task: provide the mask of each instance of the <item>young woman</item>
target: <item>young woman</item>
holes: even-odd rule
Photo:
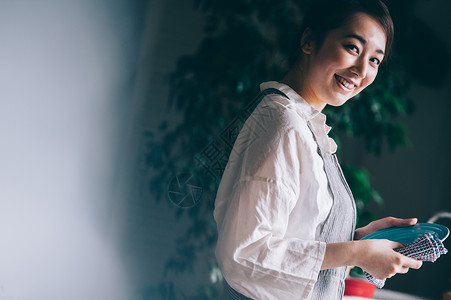
[[[214,214],[218,227],[217,259],[226,281],[229,299],[342,299],[346,266],[359,266],[380,280],[421,266],[421,262],[392,251],[401,245],[387,240],[358,240],[363,236],[384,228],[395,226],[410,226],[416,224],[416,219],[383,218],[355,231],[355,203],[335,156],[336,144],[327,134],[330,128],[326,126],[326,116],[320,112],[326,105],[339,106],[360,92],[374,81],[380,65],[387,57],[393,38],[393,24],[386,6],[378,0],[335,0],[331,1],[316,1],[306,14],[293,60],[293,66],[281,82],[268,82],[261,85],[261,101],[246,122],[236,141],[217,194]]]

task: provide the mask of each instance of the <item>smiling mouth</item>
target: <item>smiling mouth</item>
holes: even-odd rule
[[[356,87],[356,85],[351,83],[351,82],[348,81],[344,78],[336,74],[334,75],[338,82],[343,86],[348,89],[352,89]]]

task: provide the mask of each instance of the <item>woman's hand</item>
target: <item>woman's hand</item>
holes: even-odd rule
[[[343,266],[357,266],[361,268],[378,279],[390,278],[397,273],[406,273],[411,268],[417,269],[421,267],[422,262],[398,253],[394,249],[402,247],[402,244],[384,239],[369,239],[367,240],[353,241],[337,243],[330,243],[326,244],[326,250],[321,269],[326,269],[335,268]]]
[[[384,239],[378,239],[358,240],[365,236],[379,230],[391,227],[406,227],[415,225],[417,222],[417,218],[402,219],[391,217],[387,217],[372,222],[366,226],[356,230],[355,235],[355,239],[360,241],[354,241],[338,243],[330,243],[326,245],[326,250],[321,269],[335,268],[342,266],[358,266],[378,279],[384,279],[389,278],[398,273],[406,273],[411,268],[417,269],[421,267],[422,262],[403,255],[393,250],[402,247],[402,244]]]
[[[370,239],[368,240],[357,241],[354,243],[358,243],[356,255],[356,265],[375,277],[377,279],[384,279],[389,278],[398,273],[407,273],[410,268],[419,269],[423,263],[421,262],[403,255],[393,250],[402,246],[402,244],[384,239]]]
[[[367,235],[379,230],[391,227],[406,227],[415,225],[417,223],[417,219],[415,218],[403,219],[391,217],[387,217],[372,222],[365,226],[361,228],[355,229],[355,240],[358,240]]]

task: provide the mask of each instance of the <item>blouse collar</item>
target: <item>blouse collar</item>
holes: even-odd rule
[[[310,123],[310,128],[314,135],[318,145],[322,150],[329,154],[335,153],[337,149],[337,145],[333,139],[328,136],[328,134],[331,129],[326,123],[326,116],[322,113],[314,108],[297,93],[291,88],[287,85],[275,81],[271,81],[260,84],[261,91],[270,88],[274,88],[279,90],[285,94],[289,99],[295,103],[295,106],[298,113],[303,119]]]

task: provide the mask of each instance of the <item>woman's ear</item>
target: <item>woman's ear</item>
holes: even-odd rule
[[[310,28],[306,28],[303,33],[302,35],[301,42],[301,48],[304,54],[310,54],[312,53],[314,49],[315,43],[313,36],[313,34]]]

